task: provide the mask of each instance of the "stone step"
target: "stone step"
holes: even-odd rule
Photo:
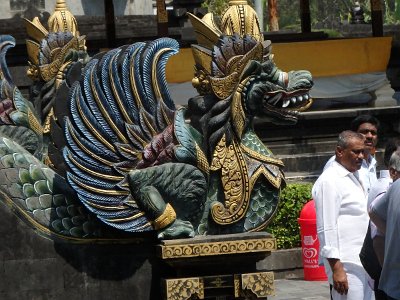
[[[316,181],[320,174],[320,172],[315,173],[311,172],[285,172],[285,178],[287,183],[313,183]]]
[[[400,111],[400,106],[387,106],[385,107],[361,107],[310,111],[302,113],[297,124],[293,125],[274,125],[262,119],[256,119],[254,126],[255,130],[265,144],[274,154],[284,162],[285,166],[284,170],[287,181],[291,182],[314,181],[321,173],[325,164],[334,153],[335,148],[338,135],[341,131],[348,129],[351,121],[357,116],[363,114],[371,114],[375,116],[380,120],[381,124],[378,148],[376,155],[378,163],[377,167],[378,171],[383,168],[383,154],[386,141],[390,138],[399,135],[400,129],[399,121]]]
[[[297,172],[313,174],[318,174],[322,173],[323,168],[325,164],[333,154],[331,150],[330,152],[303,153],[301,153],[290,155],[285,155],[277,156],[285,163],[285,173],[290,173]]]
[[[336,144],[336,140],[329,139],[325,140],[310,141],[305,139],[297,143],[288,143],[274,142],[268,143],[267,147],[276,155],[280,157],[288,155],[294,155],[308,153],[329,152],[333,153]]]
[[[305,153],[301,153],[290,155],[277,155],[285,164],[284,170],[286,178],[288,182],[311,182],[315,181],[322,172],[324,167],[326,163],[334,153],[332,150],[328,152]],[[384,168],[383,159],[384,149],[379,148],[375,153],[375,157],[377,161],[377,169],[378,171]]]

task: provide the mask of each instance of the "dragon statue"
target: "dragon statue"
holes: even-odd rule
[[[60,238],[78,242],[129,238],[142,232],[156,232],[158,239],[165,239],[256,231],[267,227],[277,209],[280,191],[284,185],[283,163],[259,140],[251,125],[256,116],[277,124],[295,124],[299,111],[307,109],[312,102],[308,95],[313,83],[309,71],[282,71],[274,64],[270,41],[264,40],[255,12],[244,0],[232,0],[221,19],[209,14],[200,19],[190,14],[198,43],[192,46],[195,63],[195,73],[192,82],[199,95],[190,99],[187,106],[176,108],[168,89],[165,70],[168,58],[179,51],[178,42],[167,37],[148,42],[139,42],[90,57],[86,51],[84,36],[80,36],[75,19],[68,10],[64,1],[58,0],[54,14],[48,19],[48,30],[36,17],[33,21],[25,20],[28,33],[29,75],[33,80],[29,99],[25,98],[13,82],[5,60],[6,51],[16,43],[11,36],[1,36],[0,163],[0,199],[39,232],[52,238]]]

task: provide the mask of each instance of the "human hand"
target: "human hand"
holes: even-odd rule
[[[343,295],[347,295],[349,287],[348,285],[347,276],[342,264],[340,261],[337,261],[334,266],[333,269],[333,286],[336,291],[340,294]]]

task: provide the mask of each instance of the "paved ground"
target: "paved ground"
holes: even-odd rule
[[[275,280],[275,296],[268,297],[268,300],[326,300],[330,300],[329,291],[329,285],[327,281],[307,281],[296,279],[289,279],[285,280]]]

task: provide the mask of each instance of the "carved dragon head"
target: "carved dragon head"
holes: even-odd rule
[[[32,21],[24,19],[28,36],[26,43],[29,59],[29,67],[26,74],[34,81],[31,90],[31,100],[35,105],[36,109],[41,117],[44,128],[44,133],[50,132],[50,121],[54,114],[53,110],[55,103],[56,92],[67,77],[68,72],[70,71],[75,63],[86,64],[89,59],[85,44],[86,43],[85,36],[80,35],[78,29],[76,19],[68,9],[65,0],[57,0],[54,12],[49,18],[47,24],[47,29],[36,16]]]
[[[265,41],[260,30],[256,14],[246,1],[237,0],[229,2],[230,8],[223,14],[219,27],[212,14],[207,14],[202,20],[190,14],[191,21],[194,27],[198,44],[192,46],[195,63],[195,76],[192,81],[194,87],[198,90],[199,94],[204,96],[213,95],[221,101],[229,101],[233,130],[240,139],[244,129],[252,120],[254,116],[265,118],[274,123],[281,124],[297,122],[298,112],[306,109],[313,103],[308,93],[313,84],[311,74],[307,71],[298,71],[284,72],[276,67],[271,52],[271,41]]]
[[[64,79],[63,74],[71,63],[80,59],[87,59],[85,40],[85,36],[80,36],[75,18],[68,9],[65,0],[57,0],[54,12],[48,19],[48,30],[41,23],[37,16],[32,21],[24,19],[26,27],[27,33],[29,37],[26,42],[29,59],[29,64],[28,75],[34,80],[40,80],[46,82],[56,78],[56,86]]]

